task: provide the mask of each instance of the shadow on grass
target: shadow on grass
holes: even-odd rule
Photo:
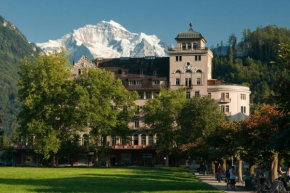
[[[207,190],[206,192],[212,192],[209,190],[216,190],[212,187],[207,185],[190,175],[184,175],[184,172],[168,170],[165,169],[161,170],[152,169],[154,170],[143,169],[145,170],[139,168],[128,174],[124,173],[119,174],[115,173],[111,174],[101,174],[89,173],[80,174],[74,177],[65,178],[41,179],[8,179],[0,178],[0,184],[4,184],[17,186],[28,192],[32,191],[37,192],[61,192],[65,193],[70,192],[118,192],[122,193],[127,192],[144,192],[159,191],[163,192],[174,191],[178,191]],[[135,172],[139,174],[134,175]]]

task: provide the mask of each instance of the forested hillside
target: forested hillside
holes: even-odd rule
[[[21,59],[25,57],[31,57],[38,51],[35,45],[29,43],[23,34],[11,23],[5,20],[4,18],[0,16],[0,119],[3,121],[0,125],[0,129],[4,131],[7,135],[11,135],[11,131],[12,132],[16,126],[16,113],[19,106],[19,102],[16,97],[17,91],[18,69]]]
[[[224,46],[223,41],[214,49],[213,70],[213,78],[222,79],[229,83],[240,84],[250,86],[251,92],[251,101],[256,104],[259,103],[271,103],[269,96],[271,92],[272,86],[276,79],[282,74],[284,74],[282,65],[279,64],[278,53],[280,43],[290,43],[290,30],[286,28],[280,28],[272,25],[264,27],[258,27],[255,31],[251,32],[250,29],[245,29],[243,33],[243,38],[241,42],[237,42],[237,37],[233,34],[231,34],[228,40],[228,46]],[[224,49],[228,52],[223,53]]]

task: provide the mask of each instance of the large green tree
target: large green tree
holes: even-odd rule
[[[120,80],[116,80],[114,76],[111,72],[100,69],[90,69],[88,72],[84,71],[84,73],[74,80],[75,95],[74,97],[77,102],[78,100],[77,109],[78,118],[77,122],[84,128],[88,127],[90,131],[90,145],[95,154],[95,165],[98,166],[101,157],[108,152],[107,144],[105,141],[100,145],[102,138],[108,135],[117,135],[126,138],[130,133],[128,126],[129,122],[134,115],[135,109],[134,99],[135,101],[139,95],[135,92],[127,91]]]
[[[160,95],[156,95],[153,100],[149,100],[143,108],[143,111],[146,118],[145,123],[149,125],[152,129],[155,134],[157,134],[157,143],[156,148],[159,153],[164,153],[166,156],[166,166],[170,165],[169,164],[169,155],[172,155],[175,159],[175,164],[178,164],[178,156],[181,152],[180,148],[180,144],[178,140],[180,138],[179,133],[179,127],[177,123],[177,119],[181,110],[185,104],[186,98],[184,90],[168,90],[161,88]]]
[[[187,100],[180,112],[178,116],[177,122],[180,127],[179,136],[178,140],[184,144],[189,153],[191,153],[190,157],[194,158],[195,157],[200,156],[200,159],[205,160],[214,161],[217,156],[217,152],[215,148],[211,146],[207,143],[203,143],[208,140],[207,139],[217,128],[225,119],[225,115],[221,111],[219,105],[212,99],[208,97],[194,97],[194,98]]]
[[[33,142],[35,152],[42,154],[46,160],[52,155],[52,164],[55,165],[55,156],[59,149],[62,141],[76,128],[73,120],[74,116],[73,114],[75,107],[74,102],[71,97],[72,93],[71,81],[69,79],[71,76],[68,59],[64,50],[59,53],[54,52],[49,55],[40,54],[33,60],[24,59],[20,67],[19,72],[20,79],[18,85],[19,85],[19,89],[18,93],[19,99],[22,103],[18,116],[19,130],[21,136],[26,139],[36,138]]]

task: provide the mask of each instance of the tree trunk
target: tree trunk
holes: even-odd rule
[[[52,154],[51,159],[51,165],[52,167],[56,167],[56,155],[54,154]]]
[[[278,178],[278,172],[277,174],[278,166],[278,153],[276,153],[276,155],[275,153],[271,159],[271,166],[270,175],[270,179],[272,182],[276,179]]]
[[[166,157],[165,164],[166,167],[169,167],[169,155],[170,154],[166,153]]]
[[[238,182],[242,182],[243,181],[242,178],[242,160],[239,158],[237,158],[238,167],[237,165],[238,173]]]
[[[222,170],[225,171],[226,171],[226,159],[222,159]]]
[[[234,159],[232,155],[231,160],[231,166],[234,166]]]
[[[214,176],[216,172],[215,171],[215,161],[211,161],[211,167],[212,173]]]

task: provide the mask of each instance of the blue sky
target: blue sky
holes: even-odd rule
[[[47,41],[49,39],[57,39],[71,31],[87,24],[96,24],[104,19],[106,21],[113,20],[124,26],[127,30],[138,33],[143,32],[149,35],[154,34],[167,43],[175,43],[174,39],[178,33],[188,30],[190,21],[193,23],[193,29],[201,33],[207,41],[207,46],[215,45],[222,40],[226,42],[231,33],[235,33],[240,41],[243,29],[248,28],[254,31],[257,26],[275,25],[290,28],[290,0],[184,0],[100,0],[27,0],[0,0],[0,15],[16,25],[22,31],[29,41],[38,43]]]

